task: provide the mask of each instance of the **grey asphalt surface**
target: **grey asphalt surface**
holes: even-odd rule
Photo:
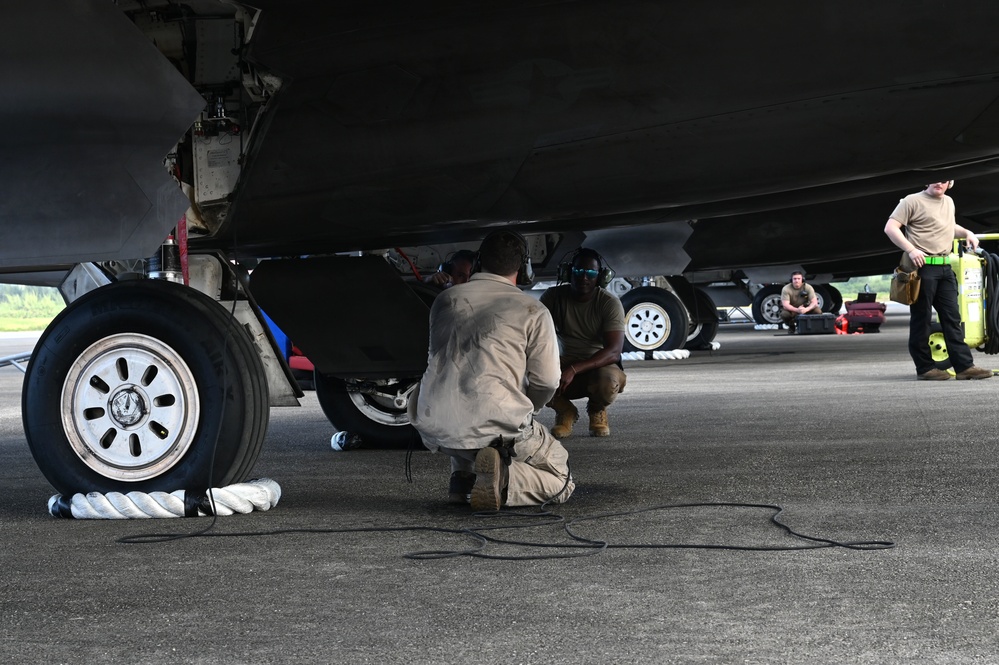
[[[117,538],[144,533],[188,533],[208,526],[208,519],[82,522],[49,517],[45,508],[52,491],[32,461],[20,424],[20,371],[0,367],[0,526],[4,545],[0,554],[0,661],[27,663],[999,663],[999,569],[997,517],[996,406],[999,379],[973,382],[917,382],[905,349],[906,315],[895,310],[878,335],[787,336],[737,323],[721,327],[718,352],[695,352],[687,360],[626,363],[630,384],[610,412],[612,437],[588,438],[582,423],[566,442],[578,487],[572,499],[555,511],[568,519],[689,502],[779,504],[785,524],[807,535],[839,541],[892,541],[897,547],[881,551],[832,548],[797,551],[625,548],[637,544],[711,544],[756,547],[802,545],[770,524],[767,510],[721,506],[654,510],[575,523],[576,534],[616,546],[582,558],[510,561],[463,557],[423,560],[404,559],[406,552],[473,548],[471,537],[430,531],[325,533],[321,530],[412,526],[446,528],[531,523],[520,517],[481,518],[446,504],[447,459],[421,451],[412,456],[413,484],[406,483],[404,451],[331,451],[329,428],[311,392],[299,408],[273,409],[268,439],[256,471],[281,483],[283,499],[270,511],[219,518],[213,534],[310,528],[317,533],[191,538],[156,544],[121,544]],[[499,537],[565,545],[572,542],[559,524],[488,532]],[[592,554],[594,550],[521,547],[492,543],[483,551],[498,555]],[[999,368],[999,359],[976,354],[979,365]],[[0,338],[0,357],[13,342]]]

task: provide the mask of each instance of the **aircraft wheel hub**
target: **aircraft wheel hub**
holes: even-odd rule
[[[146,397],[134,386],[127,386],[115,394],[109,401],[109,412],[111,419],[123,428],[130,428],[140,421],[148,411]]]

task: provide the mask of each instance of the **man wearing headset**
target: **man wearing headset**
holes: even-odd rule
[[[956,277],[949,263],[954,239],[963,238],[972,249],[977,249],[979,241],[972,232],[956,224],[954,201],[946,193],[953,185],[953,180],[928,184],[923,191],[902,198],[888,219],[884,231],[894,244],[904,251],[900,264],[903,271],[910,272],[918,269],[920,288],[916,301],[910,305],[910,326],[908,346],[919,380],[948,380],[950,373],[935,366],[928,343],[931,326],[932,309],[936,309],[950,359],[958,380],[992,378],[991,370],[976,367],[962,330]]]
[[[519,273],[530,268],[526,241],[513,231],[492,232],[483,240],[479,253],[480,268],[467,283],[442,291],[431,306],[428,366],[409,404],[409,416],[427,448],[451,456],[450,502],[469,502],[474,511],[496,510],[503,506],[539,505],[548,501],[565,502],[575,487],[569,473],[567,451],[534,416],[551,398],[559,384],[558,343],[552,319],[543,305],[517,288]]]
[[[600,437],[610,435],[607,408],[625,387],[626,377],[620,363],[624,340],[625,316],[620,300],[603,290],[613,273],[604,267],[599,253],[587,248],[579,248],[567,267],[568,275],[560,274],[560,278],[569,282],[547,289],[540,300],[551,312],[561,345],[560,365],[562,369],[558,392],[548,405],[556,411],[556,423],[551,432],[559,440],[569,436],[580,415],[571,400],[586,398],[590,435]]]
[[[458,250],[443,263],[437,272],[431,274],[424,278],[424,282],[443,288],[447,288],[457,285],[467,283],[470,279],[475,259],[475,252],[468,250]]]
[[[781,300],[782,308],[779,314],[782,321],[787,326],[790,333],[796,333],[797,317],[802,314],[822,314],[821,309],[818,305],[817,297],[813,287],[805,283],[802,271],[794,271],[791,275],[791,282],[783,287],[781,294]]]

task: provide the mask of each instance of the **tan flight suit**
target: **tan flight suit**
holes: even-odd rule
[[[409,405],[410,419],[428,449],[451,455],[452,471],[472,471],[476,452],[500,439],[514,444],[505,506],[539,505],[555,496],[557,504],[566,501],[575,487],[569,475],[567,451],[533,415],[553,396],[560,379],[557,339],[551,317],[544,306],[501,277],[488,273],[477,273],[468,283],[454,286],[438,295],[431,309],[428,367]]]

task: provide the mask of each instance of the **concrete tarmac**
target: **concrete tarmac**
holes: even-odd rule
[[[0,526],[4,545],[0,553],[0,661],[22,663],[999,663],[999,542],[996,398],[999,380],[918,382],[906,351],[907,317],[894,311],[879,334],[790,336],[734,323],[721,327],[718,352],[695,352],[686,360],[627,363],[628,387],[610,411],[611,438],[590,439],[582,422],[566,442],[578,490],[556,513],[567,519],[635,511],[571,524],[577,536],[610,544],[604,550],[577,548],[563,526],[523,517],[480,517],[446,503],[447,459],[421,451],[411,457],[412,483],[405,481],[405,451],[331,451],[329,427],[311,392],[299,408],[276,409],[256,473],[279,481],[284,496],[270,511],[219,518],[208,535],[155,544],[121,544],[119,538],[149,533],[191,534],[210,525],[210,518],[145,521],[81,521],[50,518],[45,507],[52,490],[31,459],[20,423],[20,371],[0,367]],[[703,545],[768,548],[808,545],[773,526],[767,509],[724,505],[672,508],[660,506],[703,503],[780,505],[782,522],[808,536],[836,541],[891,541],[892,549],[732,550],[658,546]],[[480,553],[509,557],[569,555],[575,558],[499,560],[458,556],[420,560],[405,558],[407,552],[472,550],[480,545],[471,535],[431,530],[536,525],[485,531],[491,537],[562,546],[533,547],[491,542]],[[979,365],[999,368],[999,359],[975,353]],[[377,531],[410,525],[424,530]]]

